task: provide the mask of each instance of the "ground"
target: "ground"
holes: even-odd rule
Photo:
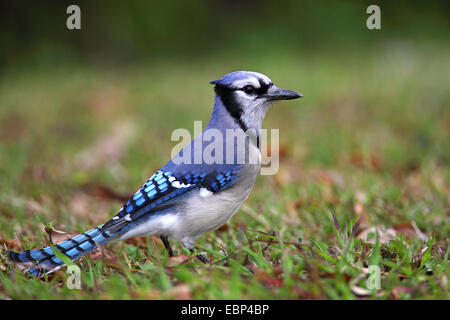
[[[349,54],[336,52],[286,54],[232,57],[211,56],[186,62],[173,59],[123,66],[53,64],[47,67],[9,71],[3,77],[0,87],[0,254],[0,298],[25,299],[314,299],[449,299],[449,193],[450,129],[448,77],[450,64],[446,46],[433,44],[424,47],[396,42]],[[208,82],[237,69],[250,69],[267,74],[279,86],[301,92],[305,98],[277,104],[267,115],[264,127],[280,129],[280,167],[277,175],[259,176],[249,198],[230,222],[217,231],[205,234],[197,243],[199,250],[207,254],[212,263],[204,266],[177,243],[172,244],[177,257],[169,258],[158,238],[139,238],[111,244],[75,262],[81,268],[81,289],[68,289],[69,274],[64,268],[47,279],[35,279],[24,274],[6,259],[6,249],[39,248],[49,243],[49,233],[54,243],[68,236],[56,230],[74,234],[103,223],[117,212],[124,200],[169,159],[174,142],[169,138],[175,128],[193,129],[193,120],[209,121],[214,92]]]

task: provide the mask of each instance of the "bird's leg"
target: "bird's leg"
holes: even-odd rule
[[[209,264],[210,262],[206,257],[200,254],[197,254],[196,256],[201,262],[205,264]],[[194,249],[189,249],[192,255],[193,253],[194,255]]]
[[[173,251],[171,247],[167,236],[165,236],[161,235],[160,238],[162,241],[167,251],[168,251],[169,257],[173,257],[174,255]]]

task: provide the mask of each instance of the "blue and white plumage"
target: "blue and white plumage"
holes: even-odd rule
[[[301,97],[300,93],[275,87],[267,76],[256,72],[238,71],[226,75],[220,79],[210,83],[215,85],[216,98],[211,118],[203,133],[213,129],[226,137],[226,131],[231,129],[244,133],[245,143],[240,144],[234,139],[232,147],[223,145],[222,161],[207,164],[203,161],[195,161],[196,150],[202,152],[210,142],[202,139],[202,134],[198,136],[177,155],[158,171],[127,201],[116,215],[106,223],[58,244],[54,246],[73,261],[111,240],[124,240],[132,237],[155,235],[160,236],[170,255],[173,254],[168,241],[171,238],[181,242],[184,246],[193,251],[195,241],[204,233],[218,228],[225,223],[236,213],[251,191],[260,168],[259,131],[266,113],[273,101],[293,99]],[[11,251],[7,252],[9,259],[15,262],[31,262],[32,266],[27,269],[31,274],[38,276],[55,271],[65,264],[56,257],[51,247],[39,250],[26,250],[19,253]],[[237,161],[241,154],[245,154],[244,161]],[[191,161],[186,161],[186,154]],[[198,257],[205,262],[203,256]]]

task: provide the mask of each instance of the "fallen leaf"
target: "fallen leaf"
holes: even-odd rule
[[[130,198],[132,194],[121,194],[110,188],[106,186],[93,184],[86,184],[81,187],[81,190],[92,196],[103,199],[108,199],[117,200],[120,202],[125,202]]]
[[[394,287],[391,291],[391,293],[390,297],[395,300],[398,300],[402,298],[402,294],[407,294],[410,296],[414,293],[415,289],[411,287],[401,286],[396,286],[398,287]]]
[[[423,241],[427,240],[427,236],[419,229],[414,221],[405,221],[405,222],[394,224],[393,229],[398,233],[400,233],[404,236],[408,238],[418,238]]]
[[[345,186],[345,182],[343,177],[339,172],[332,170],[319,169],[314,171],[313,172],[313,177],[320,182],[327,185],[332,186],[344,187]]]
[[[313,293],[310,291],[302,289],[297,286],[294,286],[294,290],[297,295],[299,299],[304,299],[311,300],[315,299],[316,300],[320,299],[324,299],[324,297]]]
[[[151,240],[149,241],[151,242],[162,249],[163,249],[162,241],[156,236],[152,236],[148,237],[138,237],[130,238],[124,241],[128,244],[131,244],[142,249],[147,249],[147,239]]]
[[[0,141],[11,142],[17,143],[20,139],[26,135],[28,131],[28,125],[22,117],[15,113],[5,114],[0,124]]]
[[[187,261],[192,258],[192,256],[184,255],[181,255],[177,256],[169,257],[167,261],[166,266],[167,268],[171,268],[184,263]]]
[[[380,227],[372,226],[365,229],[363,229],[358,233],[357,238],[362,240],[368,243],[375,244],[376,240],[376,234],[378,233],[380,243],[382,244],[386,244],[395,239],[396,237],[396,232],[395,230],[391,228],[387,229],[383,227]],[[373,236],[369,239],[367,238],[370,233],[373,233]]]
[[[218,228],[217,231],[223,232],[229,230],[229,226],[227,223],[223,225]]]
[[[20,246],[19,242],[15,239],[6,239],[0,238],[0,243],[3,243],[9,249],[15,249],[20,247]]]
[[[132,298],[135,299],[155,300],[157,300],[161,299],[161,295],[160,291],[155,289],[149,290],[135,289],[137,290],[131,289],[130,289],[129,293]]]
[[[281,278],[271,276],[264,271],[255,266],[251,264],[249,264],[245,266],[247,268],[254,273],[255,277],[255,280],[262,282],[266,287],[271,288],[277,288],[282,286],[283,284],[283,279]]]
[[[79,233],[66,232],[50,227],[45,227],[44,229],[45,231],[49,236],[52,241],[53,244],[57,244],[64,241],[69,239],[79,234]]]
[[[293,183],[293,178],[291,173],[286,169],[282,167],[280,167],[278,171],[274,176],[275,181],[278,187],[291,183],[292,181]]]
[[[120,121],[119,123],[113,124],[111,131],[98,140],[89,148],[77,154],[75,158],[78,165],[81,169],[86,170],[106,164],[118,161],[124,153],[125,148],[130,140],[135,136],[136,131],[134,123],[130,121]]]
[[[267,275],[266,275],[263,279],[264,284],[269,288],[277,288],[282,286],[283,284],[283,279],[279,278],[271,277]]]
[[[380,157],[372,153],[370,156],[370,165],[373,171],[378,172],[382,169],[381,168],[382,165]]]
[[[102,250],[99,248],[97,248],[93,250],[89,253],[89,257],[93,260],[100,260],[102,256]]]
[[[364,158],[362,153],[358,151],[355,151],[351,153],[350,158],[350,162],[354,165],[363,168],[364,166]]]
[[[179,284],[172,288],[166,291],[165,295],[169,298],[170,298],[178,300],[192,300],[192,293],[190,287],[186,284],[182,283],[184,284]]]

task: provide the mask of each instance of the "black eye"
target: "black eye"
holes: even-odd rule
[[[253,86],[249,85],[248,85],[244,87],[243,90],[245,93],[249,94],[253,94],[255,92],[255,88]]]

